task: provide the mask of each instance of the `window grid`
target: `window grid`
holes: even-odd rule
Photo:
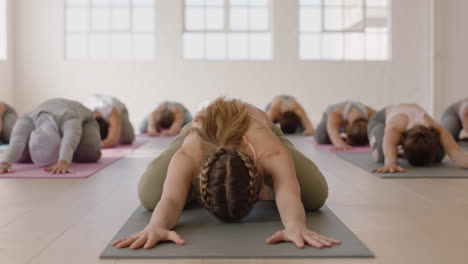
[[[70,0],[65,3],[65,44],[65,59],[121,59],[125,60],[129,59],[150,60],[154,58],[154,24],[155,20],[154,15],[154,0]],[[69,11],[80,9],[86,14],[86,23],[81,25],[85,29],[70,29],[68,20],[70,15]],[[136,11],[145,11],[150,13],[150,23],[148,23],[150,29],[140,30],[135,26]],[[97,10],[108,12],[107,25],[104,29],[96,29],[93,23],[95,17],[97,21],[103,14],[93,17]],[[124,20],[127,25],[122,28],[116,28],[114,22],[120,19],[114,18],[116,11],[120,11],[127,16]],[[72,54],[72,48],[74,44],[73,38],[81,38],[87,43],[80,46],[82,54]],[[97,55],[93,55],[93,50],[98,47],[92,43],[99,38],[105,42],[105,47],[101,46],[101,54]],[[117,41],[127,38],[127,47],[123,51],[117,52],[118,43],[122,43],[126,41]],[[146,50],[140,52],[139,48],[146,45]],[[139,44],[140,46],[136,45],[137,40],[141,40],[147,38]]]
[[[7,34],[8,30],[7,29],[7,0],[0,0],[0,60],[7,60],[7,41],[8,39]]]
[[[390,32],[389,28],[390,10],[391,5],[390,0],[362,0],[363,16],[362,14],[364,27],[362,31],[345,29],[341,30],[326,30],[325,25],[325,8],[330,6],[341,7],[362,6],[360,5],[346,4],[347,1],[358,2],[354,0],[300,0],[299,5],[300,41],[299,45],[300,53],[299,55],[301,60],[340,60],[344,61],[348,60],[375,61],[390,60]],[[305,12],[313,10],[320,10],[320,13],[315,15],[320,16],[320,26],[314,30],[310,28],[304,28],[302,20]],[[368,10],[380,11],[384,10],[384,17],[376,18],[373,26],[369,23],[372,19]],[[334,50],[334,55],[327,54],[327,49],[333,49],[332,43],[340,47]],[[355,41],[352,52],[346,50]],[[331,1],[336,2],[333,4],[327,4]],[[376,23],[380,20],[385,23]],[[307,44],[314,43],[313,45],[305,45]]]
[[[183,13],[184,41],[184,59],[205,60],[270,60],[272,56],[271,39],[271,14],[272,10],[270,0],[266,0],[265,4],[255,6],[248,0],[246,2],[246,4],[238,5],[232,3],[231,0],[223,0],[217,5],[211,5],[207,4],[206,0],[200,0],[204,3],[195,5],[185,2],[185,7]],[[246,34],[246,38],[247,50],[246,56],[242,58],[236,58],[230,54],[230,39],[240,34]],[[263,34],[269,38],[269,44],[270,54],[260,58],[255,56],[252,45],[255,33],[262,35]],[[223,8],[223,26],[219,29],[208,29],[206,12],[208,8]],[[224,39],[224,54],[217,58],[211,58],[208,54],[210,50],[208,46],[208,38],[215,35],[216,33]],[[237,8],[242,8],[247,10],[247,25],[245,29],[232,29],[231,14],[232,10]],[[191,8],[201,8],[203,13],[202,15],[203,19],[202,27],[198,29],[189,28],[187,21],[187,10]],[[252,29],[252,25],[250,19],[252,9],[262,10],[266,10],[267,18],[265,29]],[[190,45],[188,39],[191,36],[196,35],[194,34],[201,36],[203,45],[202,52],[196,56],[188,55],[187,48]]]

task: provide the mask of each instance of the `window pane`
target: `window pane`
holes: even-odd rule
[[[268,0],[250,0],[250,6],[259,7],[267,7],[268,5]]]
[[[91,25],[93,30],[110,30],[111,12],[110,8],[93,8],[91,12],[92,19],[91,20]]]
[[[231,8],[230,11],[230,28],[233,30],[247,30],[248,28],[249,19],[248,14],[248,9],[246,8]]]
[[[149,60],[153,59],[154,57],[154,36],[151,34],[135,34],[133,39],[133,43],[134,55],[136,59]]]
[[[155,1],[156,0],[133,0],[133,6],[136,7],[154,7]]]
[[[112,2],[112,7],[129,8],[130,6],[130,0],[111,0]]]
[[[388,54],[388,35],[384,33],[381,33],[377,30],[371,29],[370,28],[366,34],[366,59],[371,60],[383,60],[388,59],[389,55]]]
[[[362,7],[364,3],[363,0],[344,0],[343,3],[345,6],[350,7]]]
[[[250,25],[250,30],[267,30],[268,28],[269,22],[269,18],[268,9],[266,8],[252,8],[249,10],[250,15],[249,19]]]
[[[321,6],[322,4],[322,0],[300,0],[300,5],[304,5],[317,6]]]
[[[322,48],[323,46],[322,55],[323,59],[332,60],[342,60],[343,58],[343,35],[340,33],[326,33],[328,34],[323,34],[322,39]]]
[[[204,28],[204,9],[202,8],[186,8],[185,13],[185,17],[186,29],[189,30],[203,30]]]
[[[249,3],[249,1],[247,0],[230,0],[230,5],[235,6],[247,6]]]
[[[205,12],[206,12],[206,29],[211,30],[220,30],[224,28],[224,8],[207,8]]]
[[[213,33],[209,34],[206,34],[206,59],[217,60],[224,59],[226,56],[226,37],[224,33]]]
[[[301,59],[312,60],[319,60],[321,56],[321,35],[319,34],[303,34],[300,38],[300,57]]]
[[[220,7],[224,6],[224,0],[205,0],[206,6],[210,6],[211,7],[215,6],[216,7]]]
[[[319,8],[301,8],[300,13],[300,31],[307,32],[321,32],[322,30],[322,26],[321,9]]]
[[[112,11],[112,29],[115,30],[130,30],[130,9],[128,8],[113,8]]]
[[[67,58],[72,59],[86,59],[88,56],[88,38],[87,34],[68,34],[66,37],[66,45],[65,50]]]
[[[271,34],[267,33],[257,33],[253,34],[250,34],[250,58],[253,59],[263,60],[272,59],[272,55]]]
[[[69,7],[87,7],[89,3],[89,1],[87,0],[66,0],[66,6]]]
[[[248,34],[246,33],[231,33],[228,37],[228,58],[231,59],[237,60],[242,59],[248,59],[249,41]]]
[[[189,59],[202,59],[204,56],[204,47],[205,43],[204,38],[204,34],[200,33],[185,33],[184,36],[184,58]]]
[[[324,6],[341,6],[343,4],[343,0],[323,0],[324,2]]]
[[[155,19],[154,18],[154,9],[148,8],[134,8],[133,11],[133,31],[136,32],[153,32],[154,30]]]
[[[325,8],[325,22],[324,20],[325,26],[325,30],[329,30],[333,31],[342,30],[343,28],[342,12],[342,8],[336,8],[332,7],[334,8]]]
[[[69,32],[88,32],[89,30],[89,18],[88,9],[86,8],[67,8],[66,11],[66,31]]]
[[[364,29],[364,18],[363,9],[361,8],[356,8],[352,7],[354,8],[345,8],[343,13],[344,17],[344,21],[343,22],[344,26],[343,30],[346,31],[346,30],[351,31],[363,31]]]
[[[374,7],[372,6],[381,7],[387,7],[388,5],[388,0],[366,0],[366,5],[369,6]]]
[[[92,7],[111,7],[111,1],[109,0],[92,0],[91,3]]]
[[[203,0],[186,0],[185,2],[187,6],[204,6],[204,2],[206,1]]]
[[[131,58],[132,52],[132,39],[131,34],[125,33],[115,33],[117,34],[112,34],[111,41],[111,50],[112,58],[123,59],[127,59]]]
[[[94,59],[104,59],[109,58],[110,54],[110,35],[108,34],[91,34],[90,37],[90,57]]]
[[[365,43],[364,40],[364,33],[347,33],[349,34],[345,34],[344,44],[345,50],[344,59],[349,60],[361,60],[365,59],[364,52]]]

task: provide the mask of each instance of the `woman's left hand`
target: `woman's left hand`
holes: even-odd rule
[[[45,168],[44,170],[53,174],[60,174],[73,173],[73,171],[69,169],[69,164],[65,161],[61,160],[57,162],[57,164],[51,167]]]
[[[312,136],[314,135],[314,131],[313,128],[308,128],[310,129],[307,129],[303,131],[303,135],[308,136]]]
[[[321,235],[308,229],[306,226],[297,228],[298,227],[287,228],[281,231],[276,232],[273,236],[267,238],[266,242],[270,244],[278,243],[282,241],[291,242],[295,244],[299,248],[304,248],[306,243],[313,247],[317,248],[330,247],[336,244],[340,244],[341,241]]]

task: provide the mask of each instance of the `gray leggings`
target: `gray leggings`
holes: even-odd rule
[[[73,162],[88,163],[97,162],[101,157],[101,141],[99,125],[95,119],[89,119],[84,121],[82,127],[82,132],[79,145],[75,151],[73,157]],[[26,144],[26,148],[18,162],[25,163],[32,163],[28,148],[28,144]],[[34,127],[32,120],[26,117],[23,117],[18,120],[18,128],[25,126],[30,126]]]
[[[330,144],[332,143],[330,138],[329,137],[327,129],[327,114],[325,113],[324,112],[322,118],[315,131],[314,137],[316,142],[319,144]]]
[[[447,130],[453,137],[457,142],[459,139],[459,135],[462,129],[462,122],[461,122],[459,114],[456,108],[456,104],[452,104],[454,105],[449,106],[444,113],[441,120],[441,126]]]
[[[376,162],[383,163],[385,159],[383,148],[383,142],[385,130],[386,122],[386,107],[378,112],[369,120],[368,127],[368,134],[370,145],[372,148],[372,156]],[[436,163],[440,163],[445,156],[445,152],[442,147],[437,153],[435,158],[433,162]]]
[[[0,133],[0,144],[5,143],[9,143],[14,125],[17,119],[17,114],[15,110],[10,106],[6,104],[5,105],[5,112],[0,121],[2,124],[2,130]]]
[[[301,199],[304,206],[307,210],[315,210],[320,208],[325,202],[328,196],[328,185],[323,175],[313,162],[296,149],[293,145],[284,135],[276,125],[272,125],[272,130],[278,138],[284,147],[288,149],[292,156],[295,166],[296,174],[301,190]],[[191,126],[191,122],[183,128],[181,133],[170,145],[167,149],[151,162],[140,180],[138,188],[138,192],[141,204],[148,210],[154,210],[161,197],[168,167],[171,159],[176,152],[181,147],[185,137],[185,133]],[[266,185],[272,186],[272,182],[265,182]]]
[[[135,132],[133,127],[129,119],[129,114],[127,108],[122,109],[121,118],[121,132],[120,141],[119,143],[124,145],[127,144],[132,144],[135,139]]]

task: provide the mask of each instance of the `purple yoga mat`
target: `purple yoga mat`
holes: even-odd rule
[[[86,178],[92,175],[116,161],[121,159],[148,141],[148,139],[144,137],[137,137],[132,145],[123,145],[112,148],[102,150],[102,157],[97,163],[72,163],[70,168],[74,173],[64,174],[51,174],[31,163],[16,163],[12,165],[13,173],[0,174],[0,178],[19,178],[42,179],[46,178],[61,179],[69,179]]]
[[[332,144],[318,144],[313,137],[310,142],[320,150],[323,151],[337,153],[368,153],[372,152],[372,150],[370,146],[366,146],[352,147],[351,149],[347,150],[339,150],[335,148]]]

